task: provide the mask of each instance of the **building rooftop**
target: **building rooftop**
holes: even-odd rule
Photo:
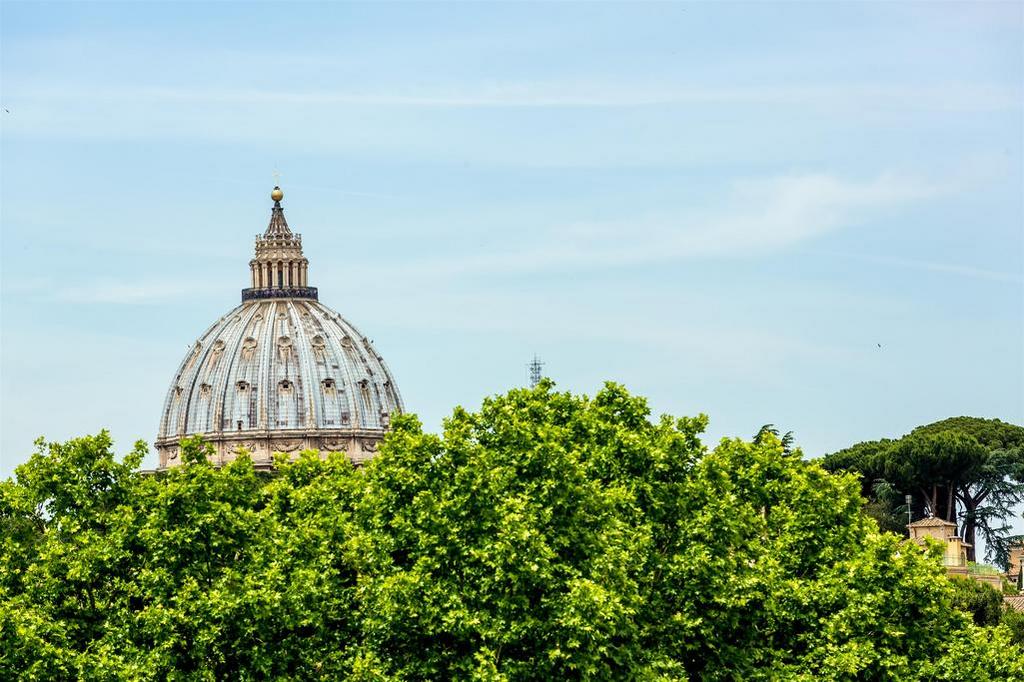
[[[955,527],[957,524],[934,517],[929,517],[909,524],[909,526],[913,528],[930,527],[944,527],[948,526]]]
[[[1018,611],[1024,612],[1024,595],[1017,596],[1007,596],[1003,598],[1008,607]]]

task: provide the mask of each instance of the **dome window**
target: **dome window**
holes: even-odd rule
[[[334,379],[330,378],[322,380],[322,385],[325,393],[333,394],[336,389],[336,385]]]
[[[239,392],[245,392],[250,388],[249,384],[245,381],[239,381],[236,385]]]
[[[285,379],[279,382],[279,389],[284,392],[292,391],[293,383],[287,379]]]
[[[359,381],[360,393],[363,402],[364,414],[368,415],[372,415],[372,402],[368,380],[364,379]]]
[[[281,362],[287,362],[293,350],[292,340],[287,336],[283,336],[278,339],[278,353]]]
[[[316,335],[311,340],[311,345],[316,362],[320,364],[326,364],[326,353],[325,342],[322,336]]]
[[[252,337],[247,337],[242,344],[241,356],[243,360],[251,360],[256,353],[257,341]]]

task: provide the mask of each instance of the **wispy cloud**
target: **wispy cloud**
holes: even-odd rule
[[[106,280],[58,289],[53,294],[55,299],[61,302],[87,304],[143,304],[162,301],[166,301],[199,294],[213,294],[223,289],[214,283],[162,281],[138,282],[122,282],[110,279]]]
[[[803,174],[738,182],[716,209],[644,215],[610,221],[557,225],[531,238],[532,247],[525,249],[509,244],[486,253],[467,254],[435,260],[423,259],[402,268],[407,276],[452,276],[466,274],[621,267],[698,259],[744,257],[774,253],[834,231],[840,230],[870,218],[876,212],[952,191],[950,187],[891,173],[883,173],[870,180],[848,180],[826,174]]]
[[[887,172],[870,179],[853,180],[817,173],[738,181],[717,205],[698,211],[682,208],[678,212],[645,214],[611,220],[548,225],[524,240],[512,232],[492,248],[453,253],[446,249],[443,256],[419,255],[409,263],[393,259],[388,282],[403,289],[426,278],[454,278],[479,274],[582,271],[709,259],[752,258],[771,255],[870,219],[880,212],[955,190],[949,186]],[[170,300],[223,290],[224,283],[168,280],[126,281],[107,279],[57,290],[54,297],[63,302],[99,304],[135,304]],[[889,258],[876,261],[960,274],[1016,281],[1012,276],[954,266]],[[351,264],[342,270],[322,273],[324,286],[330,286],[336,278],[377,279],[381,268]]]
[[[997,86],[949,84],[940,87],[872,85],[757,85],[725,87],[652,82],[646,83],[565,81],[410,87],[402,84],[389,89],[237,89],[209,87],[119,87],[58,83],[5,83],[5,106],[12,111],[2,121],[4,135],[80,139],[208,139],[235,144],[264,143],[272,130],[275,143],[287,149],[365,151],[390,158],[456,158],[525,165],[593,165],[676,162],[751,156],[792,155],[794,147],[779,140],[752,139],[739,143],[761,124],[757,114],[782,116],[783,122],[819,115],[810,128],[858,125],[922,114],[1020,111],[1021,90]],[[708,117],[708,132],[716,129],[716,122],[744,115],[750,123],[727,131],[733,141],[707,148],[708,140],[676,127],[664,115],[678,112],[681,118]],[[581,115],[579,128],[529,126],[529,112],[554,116]],[[612,136],[608,116],[633,117],[623,138]],[[533,135],[510,144],[503,134],[525,125]],[[793,137],[784,123],[777,123],[779,135]],[[293,117],[301,110],[301,126]]]
[[[880,265],[934,272],[978,279],[1013,283],[1018,285],[1024,283],[1024,273],[1012,273],[965,265],[886,256],[876,256],[860,254],[842,254],[843,256],[862,261]]]
[[[562,81],[499,82],[456,87],[442,86],[410,88],[404,85],[374,90],[302,89],[232,89],[201,87],[150,87],[114,88],[102,85],[84,90],[76,86],[38,87],[30,84],[11,88],[25,104],[52,102],[91,104],[102,102],[136,105],[267,106],[296,105],[333,107],[347,105],[398,108],[620,108],[674,105],[724,104],[772,104],[808,106],[848,106],[854,102],[918,108],[985,111],[1021,108],[1019,91],[993,85],[948,83],[941,86],[857,84],[796,85],[780,84],[736,86],[692,85],[667,82],[640,83],[578,79]]]

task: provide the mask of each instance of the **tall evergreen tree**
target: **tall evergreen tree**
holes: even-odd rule
[[[864,494],[872,505],[884,508],[880,514],[895,514],[899,495],[884,499],[876,492],[880,483],[915,498],[915,516],[932,515],[956,523],[969,546],[969,559],[976,560],[974,547],[980,535],[986,542],[988,558],[1005,568],[1011,519],[1024,500],[1024,428],[995,419],[956,417],[920,427],[900,439],[860,443],[841,451],[825,456],[821,464],[830,471],[853,471],[860,475]]]

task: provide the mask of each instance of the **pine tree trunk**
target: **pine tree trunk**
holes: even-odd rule
[[[976,508],[975,502],[968,496],[964,499],[965,505],[965,518],[963,524],[963,540],[969,545],[966,549],[968,561],[976,561],[976,550],[975,546],[976,536],[976,531],[973,513]]]

